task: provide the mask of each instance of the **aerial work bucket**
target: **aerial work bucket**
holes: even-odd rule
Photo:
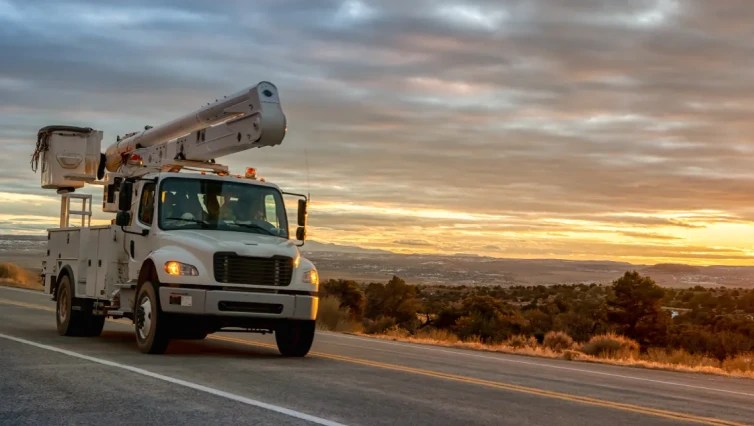
[[[94,181],[101,175],[100,168],[101,159],[100,146],[103,132],[87,128],[68,126],[48,126],[39,130],[36,148],[32,157],[32,170],[36,171],[41,159],[41,187],[47,189],[55,189],[59,192],[70,192],[78,188],[83,187],[85,183]]]

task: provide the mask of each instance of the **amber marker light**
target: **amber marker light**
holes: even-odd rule
[[[199,276],[197,268],[192,265],[186,264],[176,261],[167,261],[164,266],[165,270],[169,275],[178,276]]]

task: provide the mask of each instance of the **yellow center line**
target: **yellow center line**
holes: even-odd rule
[[[591,405],[655,416],[676,420],[681,420],[698,423],[714,425],[742,426],[746,424],[719,419],[635,405],[563,393],[507,383],[476,378],[429,370],[356,358],[333,354],[313,351],[309,354],[318,357],[378,368],[437,378],[464,383],[480,385],[492,388],[506,390]],[[223,336],[209,336],[208,338],[247,345],[276,349],[276,345]]]
[[[530,387],[497,381],[488,380],[442,372],[387,363],[329,353],[312,351],[311,356],[371,367],[407,373],[462,383],[484,386],[490,388],[504,390],[601,407],[671,419],[711,425],[732,426],[744,426],[745,424],[736,422],[684,413],[588,397]],[[211,335],[208,339],[264,348],[277,349],[276,345],[267,343],[225,336]],[[55,312],[55,309],[49,307],[4,299],[0,298],[0,303],[40,310]],[[125,320],[112,320],[107,321],[127,325],[133,322]]]

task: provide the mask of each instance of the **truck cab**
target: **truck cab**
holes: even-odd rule
[[[276,331],[282,323],[313,326],[317,311],[318,274],[313,264],[301,256],[297,246],[289,237],[289,229],[283,193],[276,185],[247,178],[190,173],[169,173],[146,174],[133,184],[129,223],[123,227],[128,259],[128,282],[134,282],[134,305],[137,339],[146,340],[149,336],[149,318],[141,318],[152,308],[146,291],[138,291],[147,282],[154,287],[160,311],[172,318],[173,335],[195,334],[199,336],[225,328],[239,328],[263,331]]]

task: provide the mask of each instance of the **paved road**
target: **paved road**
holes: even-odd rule
[[[151,423],[174,424],[402,424],[421,425],[526,424],[567,425],[690,424],[754,424],[754,380],[659,371],[478,352],[393,342],[329,333],[318,333],[312,354],[300,360],[279,357],[271,337],[222,332],[200,342],[174,341],[165,355],[143,355],[136,350],[131,326],[121,322],[108,322],[101,338],[67,338],[56,335],[53,304],[46,295],[0,287],[0,424],[87,424],[107,422],[139,424]]]

